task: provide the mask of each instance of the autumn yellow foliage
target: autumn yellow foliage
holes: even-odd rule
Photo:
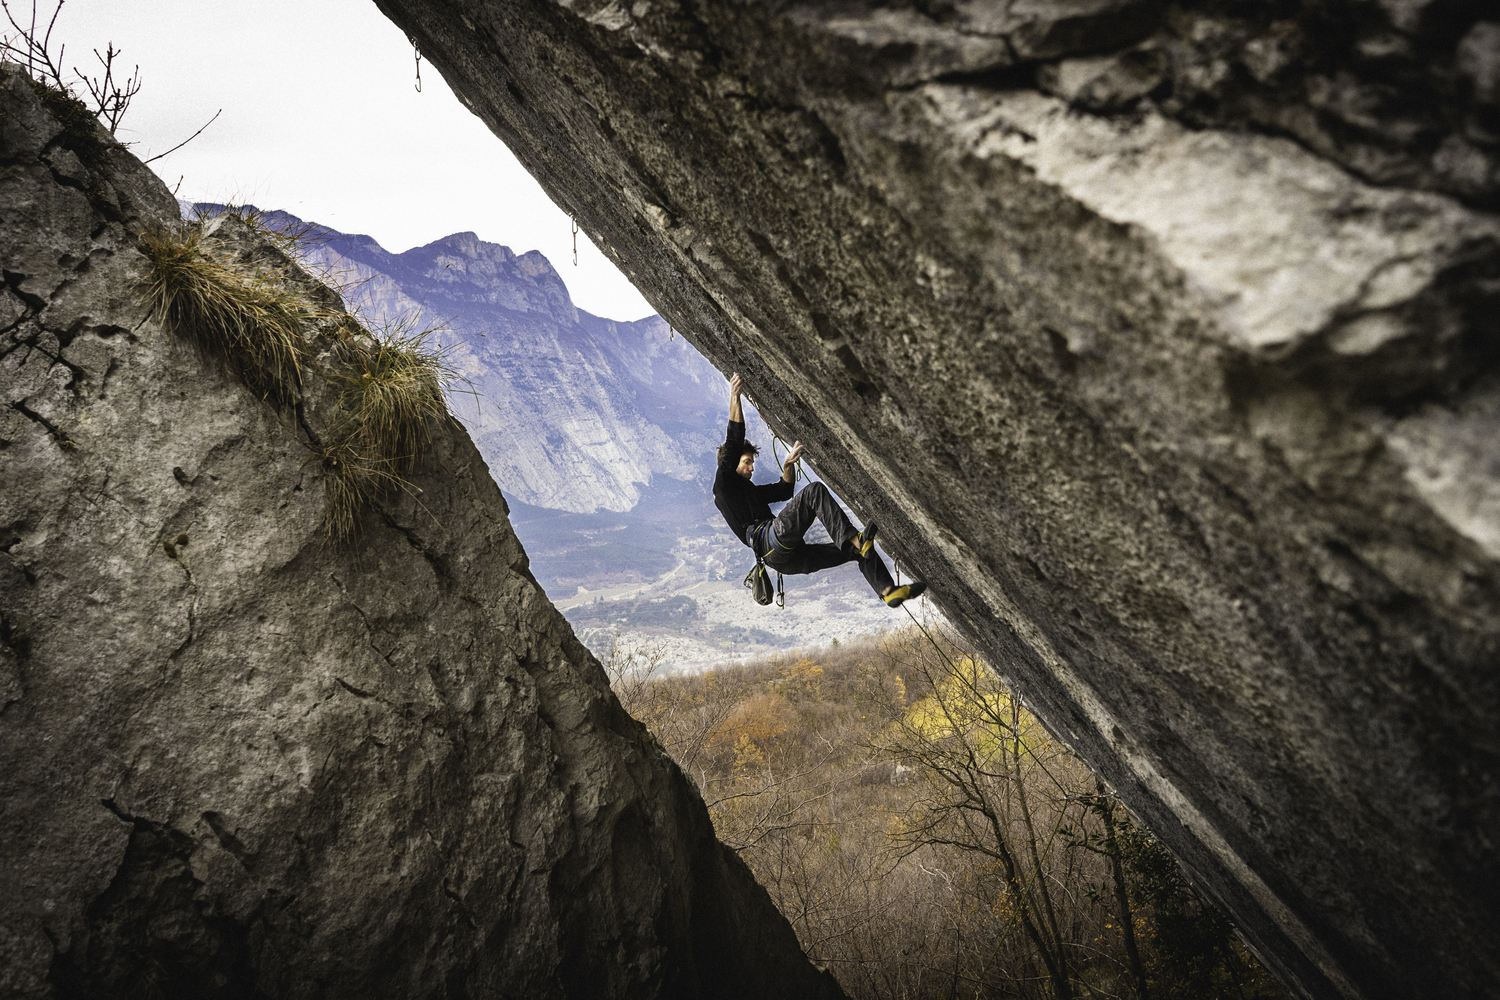
[[[625,662],[607,664],[625,707],[641,719],[700,787],[721,839],[739,852],[791,922],[808,954],[834,971],[848,995],[861,1000],[963,996],[1036,998],[1153,996],[1154,1000],[1264,1000],[1282,995],[1221,921],[1216,924],[1166,854],[1140,831],[1080,762],[1007,691],[991,668],[941,632],[912,630],[869,641],[660,679]],[[1185,939],[1180,928],[1191,925],[1204,933]]]

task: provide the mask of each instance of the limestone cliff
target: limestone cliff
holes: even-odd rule
[[[1250,942],[1288,984],[1315,997],[1478,997],[1500,995],[1500,872],[1492,832],[1500,826],[1500,463],[1500,220],[1496,220],[1500,29],[1486,5],[1449,0],[1165,4],[1127,0],[701,3],[685,0],[376,0],[560,203],[722,371],[740,370],[781,436],[805,440],[818,471],[866,518],[1054,730],[1097,767],[1233,915]]]
[[[312,377],[279,408],[165,330],[143,303],[141,229],[176,221],[177,207],[159,180],[94,126],[61,127],[20,72],[0,68],[0,311],[0,484],[0,994],[9,997],[837,997],[838,989],[803,958],[792,932],[734,854],[715,841],[702,799],[611,694],[602,671],[533,582],[497,489],[468,437],[452,423],[432,427],[432,451],[409,485],[369,510],[354,541],[332,545],[323,527],[326,474],[319,447],[338,433],[338,394]],[[339,304],[248,226],[221,220],[201,246],[302,292],[331,323]],[[309,346],[327,354],[328,338],[309,332]]]

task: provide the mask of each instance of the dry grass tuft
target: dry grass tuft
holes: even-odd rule
[[[224,363],[253,391],[277,405],[301,399],[306,373],[313,373],[337,391],[340,419],[313,456],[325,472],[326,530],[335,543],[356,534],[362,513],[379,498],[396,490],[417,493],[407,478],[431,449],[434,421],[448,417],[443,391],[462,377],[432,340],[435,329],[415,330],[410,323],[396,323],[371,334],[351,315],[314,311],[303,298],[274,284],[274,270],[247,272],[251,265],[226,263],[205,249],[200,224],[149,229],[140,236],[140,246],[152,264],[146,291],[170,330]],[[309,238],[305,231],[277,229],[277,221],[249,208],[228,211],[289,257],[296,256]],[[316,360],[310,338],[325,338],[329,353]]]
[[[411,490],[410,484],[387,463],[359,450],[348,440],[325,445],[320,452],[324,474],[325,508],[324,525],[331,542],[342,542],[358,533],[362,514],[381,497],[398,489]]]
[[[332,375],[334,382],[342,388],[341,404],[355,430],[351,440],[360,451],[376,456],[399,473],[410,472],[417,457],[430,449],[432,422],[448,414],[442,391],[460,376],[447,361],[446,352],[431,345],[432,329],[416,332],[399,329],[382,331],[354,343],[350,364]]]
[[[395,489],[413,490],[406,478],[431,447],[433,423],[448,416],[443,390],[461,377],[446,359],[446,352],[430,343],[434,330],[415,331],[401,325],[373,334],[366,333],[351,319],[337,329],[349,334],[344,343],[345,362],[326,375],[340,390],[340,409],[347,415],[336,442],[324,451],[329,532],[337,541],[355,533],[360,512],[376,498]]]
[[[274,247],[289,257],[301,261],[316,247],[326,244],[330,238],[330,231],[314,223],[295,219],[283,213],[271,213],[249,204],[226,204],[218,207],[217,211],[241,222],[258,233]]]
[[[315,315],[299,298],[274,286],[265,274],[247,276],[217,260],[203,249],[201,231],[197,226],[149,228],[140,235],[140,247],[153,265],[147,284],[148,294],[170,330],[224,363],[254,392],[280,405],[298,397],[303,383],[302,370],[308,359],[303,325]]]

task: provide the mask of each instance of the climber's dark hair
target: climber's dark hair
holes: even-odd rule
[[[738,464],[738,460],[746,454],[758,457],[759,451],[758,447],[748,441],[744,441],[741,445],[738,451],[736,464]],[[725,457],[725,445],[720,445],[717,450],[717,462],[722,463]]]

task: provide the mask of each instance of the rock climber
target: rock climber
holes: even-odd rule
[[[865,579],[886,604],[894,608],[926,591],[926,583],[916,582],[896,586],[875,547],[876,525],[872,520],[862,531],[856,530],[829,490],[820,482],[813,482],[794,496],[797,463],[804,450],[800,440],[794,443],[783,464],[781,479],[774,483],[757,485],[752,482],[758,448],[746,440],[742,402],[743,380],[737,372],[730,380],[730,406],[726,441],[718,450],[718,464],[713,490],[715,504],[737,538],[747,545],[768,567],[786,575],[808,574],[856,560]],[[833,543],[805,543],[803,537],[815,520],[821,521]],[[789,500],[774,517],[768,504]]]

